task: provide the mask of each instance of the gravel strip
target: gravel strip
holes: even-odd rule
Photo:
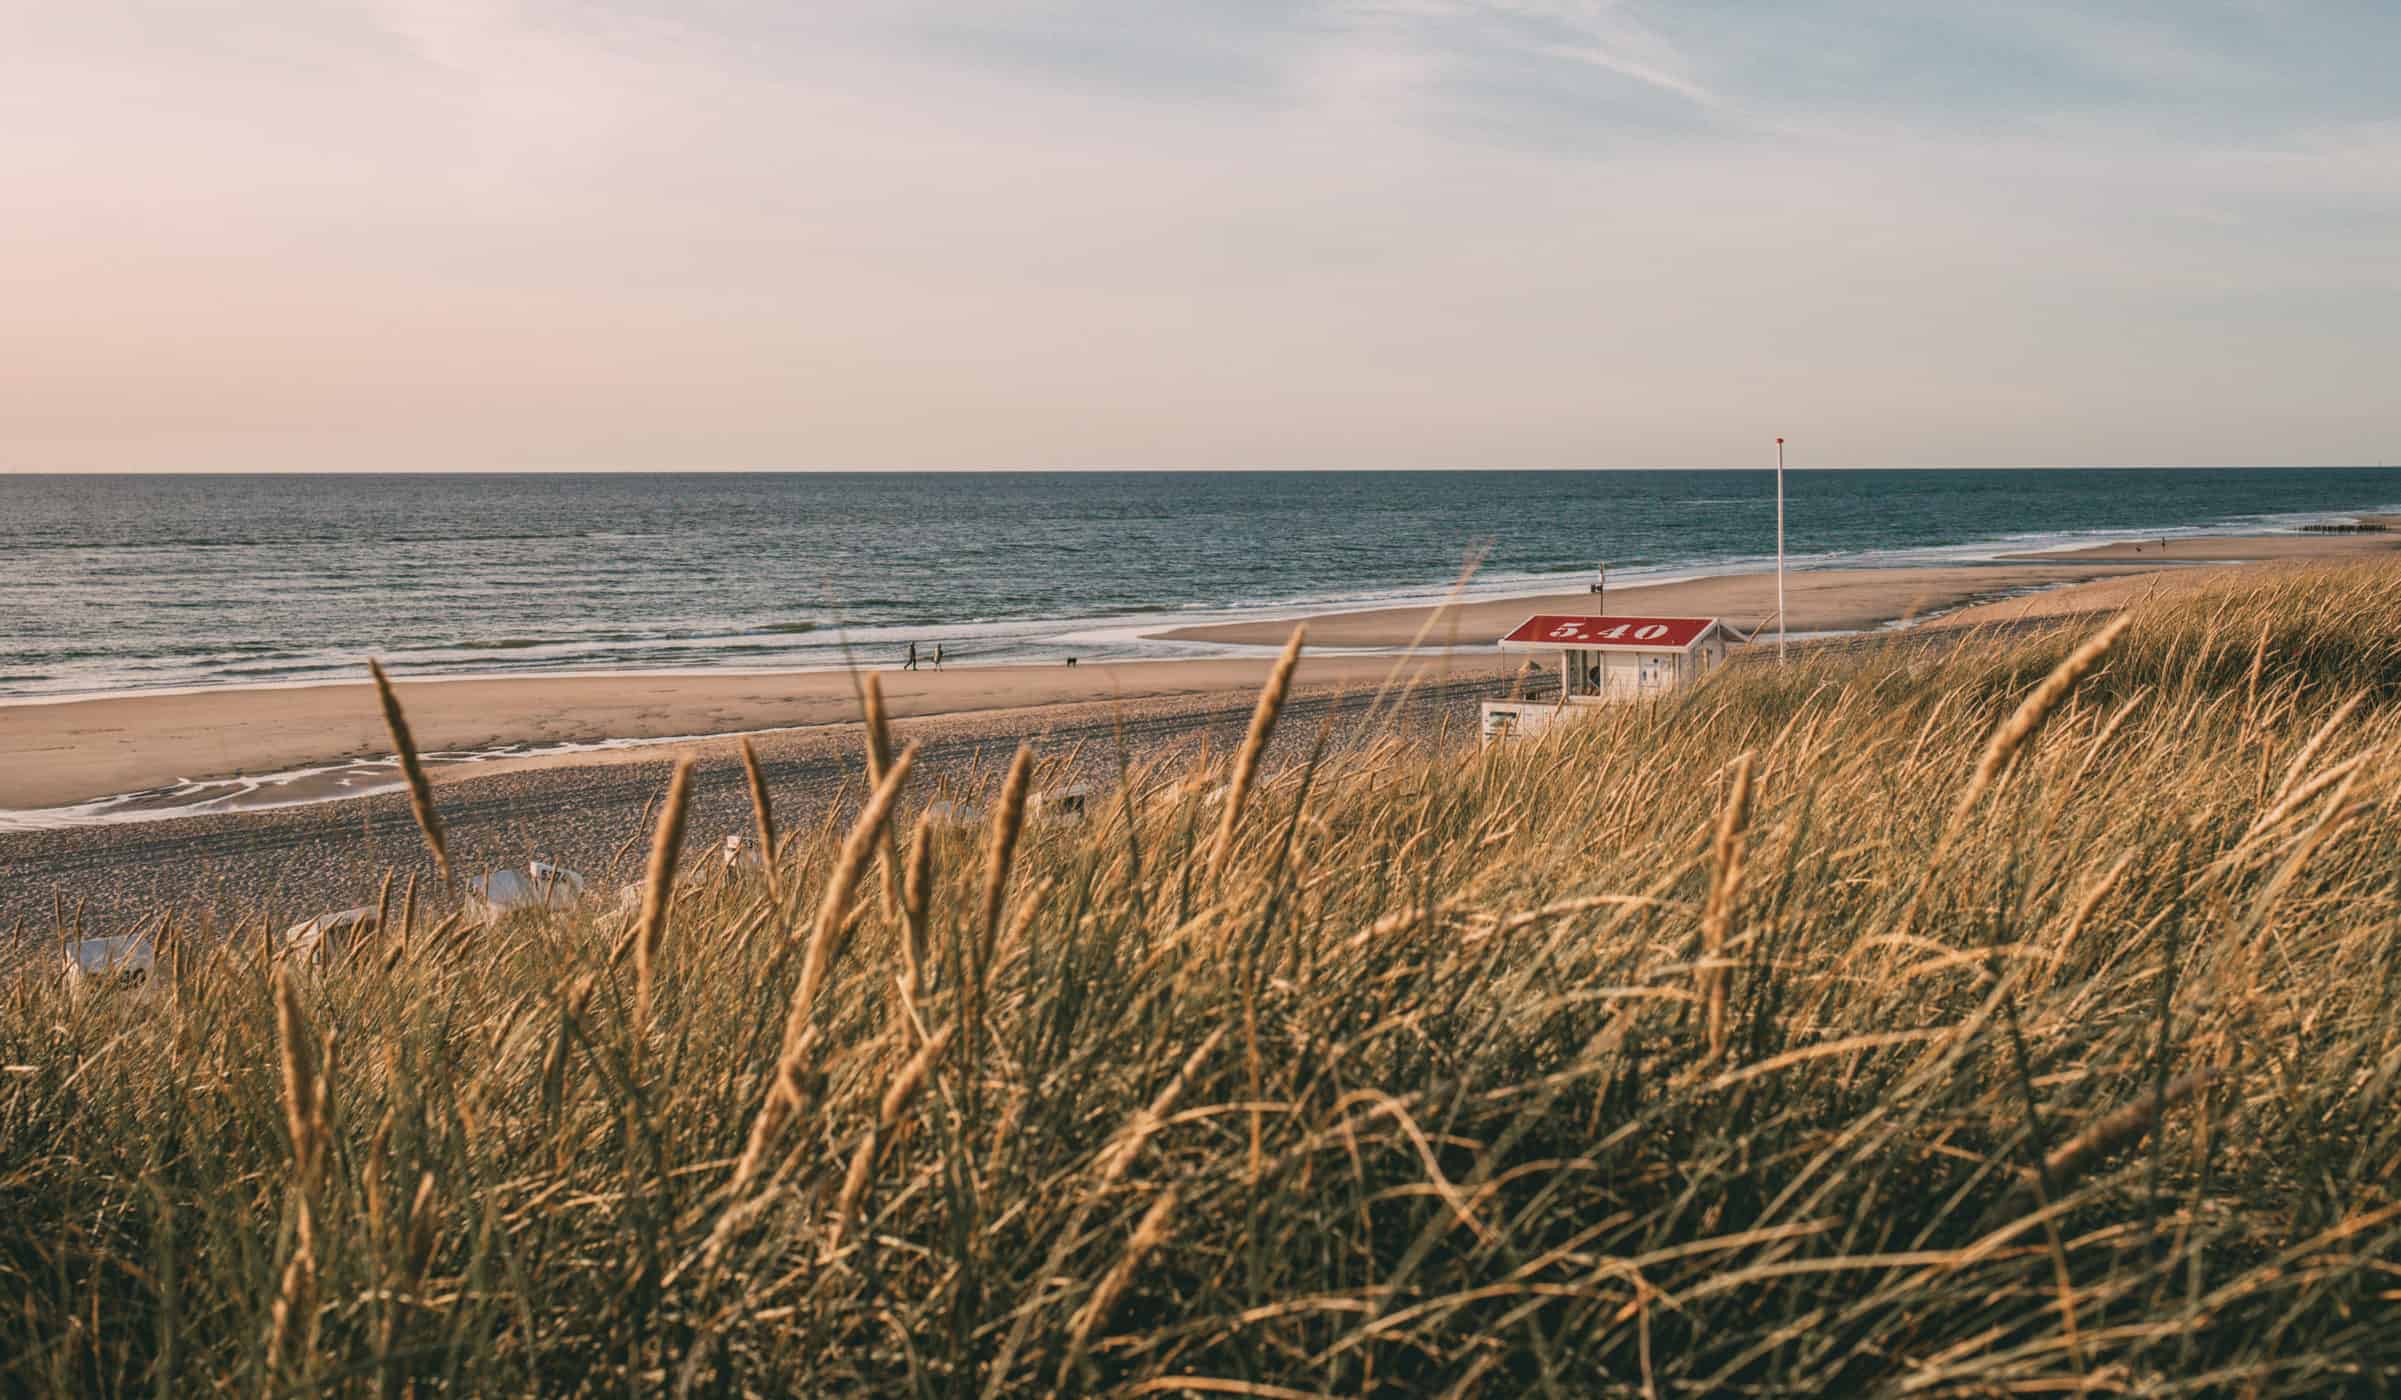
[[[185,927],[281,926],[310,915],[372,902],[385,870],[419,881],[421,910],[449,908],[403,794],[392,793],[287,809],[0,835],[0,925],[24,939],[48,939],[79,924],[86,938],[125,932],[171,908]],[[922,746],[913,788],[917,803],[951,797],[971,801],[998,777],[1018,741],[1035,741],[1045,788],[1088,782],[1097,796],[1115,789],[1122,760],[1137,767],[1201,749],[1230,755],[1248,726],[1252,697],[1219,693],[1101,705],[1067,705],[895,721],[896,739]],[[583,872],[604,888],[640,878],[653,804],[663,789],[672,758],[664,746],[656,760],[517,770],[441,783],[435,790],[455,868],[464,876],[543,859]],[[1506,676],[1457,681],[1417,692],[1382,719],[1370,718],[1370,696],[1304,689],[1288,705],[1268,761],[1283,764],[1303,757],[1326,720],[1331,748],[1356,748],[1390,732],[1429,743],[1463,744],[1473,740],[1476,700],[1506,694]],[[864,788],[859,726],[755,736],[781,830],[843,819]],[[701,749],[684,859],[702,858],[727,835],[753,829],[746,783],[729,738]]]

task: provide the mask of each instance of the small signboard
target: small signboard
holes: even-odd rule
[[[1485,702],[1482,707],[1481,724],[1481,742],[1487,745],[1508,739],[1533,737],[1543,732],[1560,712],[1556,704],[1548,702]]]
[[[1530,618],[1501,640],[1501,646],[1518,649],[1552,649],[1681,651],[1701,640],[1716,623],[1716,619],[1600,616],[1540,615]]]

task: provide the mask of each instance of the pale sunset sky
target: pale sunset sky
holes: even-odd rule
[[[1608,3],[1604,0],[603,0],[0,0],[0,468],[12,471],[1110,467],[1760,466],[1779,432],[1813,465],[2340,464],[2401,460],[2401,4],[2377,3]]]

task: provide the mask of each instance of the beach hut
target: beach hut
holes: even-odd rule
[[[1746,640],[1714,618],[1539,615],[1529,618],[1500,641],[1502,649],[1556,657],[1562,684],[1557,700],[1485,702],[1482,708],[1482,741],[1532,735],[1580,707],[1661,697],[1694,683],[1724,663],[1730,643]]]

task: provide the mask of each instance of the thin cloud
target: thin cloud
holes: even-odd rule
[[[1336,0],[1329,10],[1339,24],[1370,30],[1388,42],[1405,41],[1419,46],[1428,58],[1482,56],[1487,64],[1559,61],[1604,72],[1711,109],[1722,105],[1718,94],[1690,76],[1689,58],[1623,6],[1604,3],[1558,3],[1554,0]]]
[[[1686,99],[1704,108],[1715,109],[1722,105],[1721,97],[1697,83],[1620,56],[1607,50],[1587,45],[1552,44],[1540,46],[1540,52],[1611,72]]]

